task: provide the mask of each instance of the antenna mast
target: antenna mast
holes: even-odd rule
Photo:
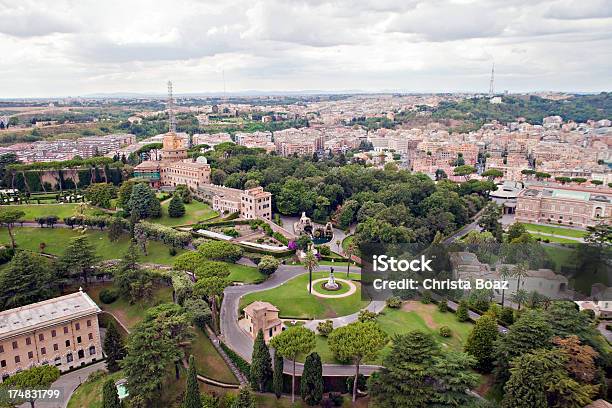
[[[493,63],[491,73],[490,83],[489,90],[489,96],[493,96],[494,94],[494,70],[495,66],[493,61]]]
[[[168,81],[167,85],[168,87],[168,96],[167,107],[169,115],[169,131],[171,132],[176,133],[176,119],[174,110],[173,87],[172,81]]]

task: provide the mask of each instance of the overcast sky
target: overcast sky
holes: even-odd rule
[[[95,0],[0,0],[0,97],[74,96],[95,93],[126,92],[165,92],[166,80],[173,79],[176,93],[223,91],[223,74],[227,91],[262,90],[340,90],[432,92],[488,91],[491,66],[495,62],[495,86],[497,91],[612,91],[612,0],[352,0],[325,1],[263,0],[175,0],[169,1]]]

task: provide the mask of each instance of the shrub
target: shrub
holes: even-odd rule
[[[212,260],[223,261],[233,263],[240,259],[243,252],[241,248],[228,242],[218,241],[210,241],[203,244],[198,247],[198,251],[207,259]]]
[[[119,297],[119,291],[116,289],[112,288],[110,289],[105,289],[100,292],[99,297],[101,302],[105,304],[110,304],[116,301]]]
[[[168,207],[168,215],[172,218],[179,218],[185,215],[185,206],[183,201],[178,195],[174,195],[171,200]]]
[[[244,375],[248,378],[250,375],[250,364],[235,352],[223,343],[223,342],[219,342],[220,346],[225,352],[229,358]]]
[[[441,326],[439,329],[439,335],[443,337],[448,338],[452,336],[452,332],[450,328],[447,326]]]
[[[461,322],[465,322],[469,320],[468,305],[467,301],[463,300],[459,303],[459,305],[457,309],[456,314],[457,319]]]
[[[169,250],[169,255],[173,257],[177,255],[177,251],[175,247],[170,247]]]
[[[357,379],[357,387],[358,391],[362,391],[363,392],[367,391],[367,380],[365,376],[361,374],[360,373]],[[346,382],[347,392],[352,395],[354,380],[354,376],[349,376],[351,377],[347,377]]]
[[[396,296],[392,296],[386,300],[386,303],[389,308],[397,309],[401,307],[402,303],[402,301],[400,297]]]
[[[323,245],[317,248],[322,256],[330,256],[331,254],[331,250],[329,246]]]
[[[374,321],[378,315],[374,312],[372,312],[366,309],[359,311],[358,320],[359,322],[363,322]]]
[[[333,330],[333,324],[332,320],[328,320],[320,322],[319,322],[317,326],[317,330],[320,335],[326,337],[330,335],[328,334],[331,334]]]
[[[184,307],[194,325],[204,331],[207,324],[210,324],[212,320],[212,314],[210,308],[206,302],[202,299],[198,298],[189,298],[184,303]]]
[[[280,260],[268,255],[266,255],[261,257],[258,264],[258,268],[260,272],[266,275],[271,275],[276,271],[280,264]]]
[[[344,397],[339,393],[333,392],[329,394],[329,398],[333,405],[334,406],[338,407],[343,406],[344,402]]]
[[[273,232],[272,237],[284,245],[288,245],[289,241],[287,238],[280,233],[278,232]]]
[[[508,307],[504,307],[501,312],[499,318],[499,319],[503,325],[507,327],[508,326],[512,325],[514,322],[514,312],[512,308]]]
[[[420,299],[421,303],[425,304],[429,304],[432,303],[432,297],[431,292],[426,290],[427,291],[423,291],[423,292]]]
[[[227,235],[228,236],[236,238],[236,237],[240,236],[240,234],[236,229],[232,228],[227,228],[223,230],[223,234]]]
[[[439,303],[438,304],[438,310],[443,313],[447,312],[449,310],[448,305],[448,301],[445,299],[441,299]]]

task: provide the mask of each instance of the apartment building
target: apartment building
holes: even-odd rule
[[[102,311],[87,294],[80,290],[77,292],[21,307],[0,312],[0,375],[3,381],[10,376],[29,368],[40,365],[55,365],[63,372],[102,359],[102,349],[97,315]]]
[[[243,190],[210,184],[198,186],[197,192],[205,199],[209,200],[212,204],[213,209],[217,211],[231,213],[238,212],[242,218],[249,219],[254,219],[261,218],[271,220],[272,210],[272,194],[263,190],[263,187],[256,187],[251,189]]]

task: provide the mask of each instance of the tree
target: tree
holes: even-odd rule
[[[250,382],[253,389],[260,392],[266,392],[272,376],[271,358],[268,347],[265,342],[263,331],[260,329],[257,334],[254,344],[252,356],[252,361],[250,369]]]
[[[491,232],[498,242],[502,242],[502,236],[503,230],[500,222],[501,214],[501,209],[495,202],[490,202],[484,209],[480,218],[478,221],[478,224],[483,230]]]
[[[104,208],[110,208],[111,204],[111,200],[116,196],[117,190],[115,186],[109,183],[95,183],[89,185],[85,191],[85,197],[92,205],[97,206]]]
[[[190,354],[189,361],[189,366],[187,375],[186,386],[185,394],[184,395],[182,408],[203,408],[202,402],[200,396],[199,386],[197,376],[197,371],[194,356]]]
[[[489,181],[493,181],[497,178],[500,178],[504,176],[503,172],[497,169],[492,168],[485,171],[480,176],[487,177]]]
[[[157,218],[161,216],[161,206],[159,201],[149,186],[143,183],[138,183],[133,186],[129,201],[127,204],[126,209],[138,220],[149,218]]]
[[[315,351],[307,356],[304,364],[304,368],[300,384],[301,397],[307,404],[311,406],[319,404],[321,402],[323,395],[323,386],[322,365],[320,357]]]
[[[352,361],[356,368],[355,373],[355,380],[352,401],[356,402],[357,392],[356,382],[359,375],[360,365],[362,361],[375,357],[388,341],[387,335],[381,329],[376,322],[371,321],[369,322],[356,322],[336,329],[328,336],[328,344],[331,350],[340,361]]]
[[[125,349],[122,338],[114,322],[111,321],[108,325],[104,339],[103,350],[107,357],[106,362],[106,366],[109,372],[117,372],[120,368],[119,362],[125,357]]]
[[[48,389],[60,376],[60,372],[57,367],[48,365],[42,365],[27,369],[16,374],[3,381],[2,386],[13,389]],[[31,408],[35,408],[35,402],[36,398],[30,398],[25,400],[30,403]]]
[[[584,238],[585,242],[601,248],[612,245],[612,225],[606,224],[604,221],[594,226],[587,227],[587,233]]]
[[[463,176],[467,182],[470,178],[471,174],[477,173],[476,172],[476,168],[470,165],[462,165],[454,168],[454,175],[459,176]]]
[[[0,309],[2,310],[24,306],[33,303],[48,299],[54,294],[53,286],[54,282],[49,263],[47,259],[39,255],[24,251],[17,251],[7,266],[0,271]]]
[[[178,195],[185,204],[191,203],[192,199],[191,192],[188,186],[184,184],[179,184],[181,185],[177,185],[175,191],[175,195]]]
[[[350,272],[350,268],[352,260],[353,255],[357,254],[356,253],[356,247],[353,241],[351,240],[347,246],[346,250],[344,251],[347,258],[347,279],[349,278]]]
[[[206,261],[203,255],[198,251],[187,251],[179,255],[174,258],[173,267],[174,270],[180,270],[184,271],[195,272],[196,268],[201,264]]]
[[[598,369],[595,360],[599,355],[590,345],[582,345],[578,336],[573,335],[566,338],[556,337],[551,340],[567,358],[566,369],[572,377],[579,382],[590,383],[594,382],[598,374]]]
[[[89,276],[92,272],[94,266],[99,260],[94,248],[91,244],[86,236],[80,236],[71,239],[67,245],[63,253],[58,259],[57,263],[58,267],[59,278],[65,280],[72,280],[80,277],[87,286]]]
[[[185,206],[182,199],[176,194],[175,194],[170,201],[168,208],[168,215],[172,218],[179,218],[185,215]]]
[[[431,371],[431,375],[434,380],[435,395],[434,400],[432,405],[446,407],[461,407],[470,406],[470,402],[473,402],[474,398],[465,391],[471,389],[478,385],[480,381],[480,376],[468,369],[473,366],[475,362],[473,358],[465,353],[453,352],[442,353],[443,354],[434,359],[434,363]]]
[[[104,382],[102,400],[102,408],[121,408],[121,403],[118,395],[117,390],[115,383],[112,379],[109,379]]]
[[[228,264],[224,262],[216,261],[211,261],[203,260],[200,265],[195,268],[195,274],[198,279],[203,279],[211,277],[215,277],[226,278],[230,275],[230,270]]]
[[[511,273],[509,269],[506,265],[504,265],[500,268],[499,272],[499,276],[503,281],[507,281],[507,278],[511,276]],[[505,299],[505,284],[502,290],[502,294],[501,305],[502,309],[504,307]]]
[[[198,279],[194,286],[194,294],[208,298],[211,305],[213,320],[213,328],[217,334],[218,332],[218,317],[217,298],[222,295],[225,288],[232,283],[226,278],[213,276],[201,279]]]
[[[459,322],[464,322],[469,320],[469,313],[468,302],[465,300],[461,300],[456,311],[456,316]]]
[[[508,234],[508,241],[511,242],[515,239],[520,237],[523,234],[527,232],[525,225],[517,221],[510,225],[507,232]]]
[[[278,268],[281,262],[276,258],[272,256],[268,255],[263,255],[258,264],[258,268],[261,273],[268,276],[274,273]]]
[[[207,241],[199,246],[198,250],[206,259],[218,261],[222,261],[230,263],[234,263],[242,257],[243,250],[238,246],[225,241]]]
[[[123,233],[123,225],[121,219],[117,217],[111,217],[111,219],[109,223],[108,231],[108,235],[109,241],[114,242],[115,242],[120,238]]]
[[[518,289],[512,296],[512,301],[518,305],[518,310],[520,310],[522,305],[526,303],[529,297],[529,295],[527,291],[523,289]]]
[[[294,326],[282,332],[278,335],[272,338],[270,344],[275,350],[275,352],[293,362],[292,381],[292,404],[295,403],[295,376],[296,360],[299,354],[308,354],[315,346],[315,333],[301,326]]]
[[[20,210],[9,208],[3,208],[0,212],[0,225],[7,227],[8,232],[11,240],[11,246],[14,250],[16,246],[13,232],[13,227],[14,223],[18,222],[21,218],[25,216],[25,212]]]
[[[465,352],[472,356],[476,359],[476,368],[480,371],[486,373],[490,372],[493,368],[493,363],[495,359],[494,350],[495,352],[495,343],[498,337],[498,331],[496,319],[488,314],[483,314],[476,322],[468,337],[465,347]]]
[[[231,408],[257,408],[251,391],[248,386],[241,387],[238,395],[231,405]]]
[[[273,384],[273,391],[277,398],[280,398],[282,394],[284,382],[283,377],[284,361],[283,356],[279,353],[275,353],[274,361]]]
[[[308,249],[308,250],[305,255],[303,261],[304,268],[309,272],[309,293],[312,293],[312,271],[318,267],[318,260],[311,249]]]

